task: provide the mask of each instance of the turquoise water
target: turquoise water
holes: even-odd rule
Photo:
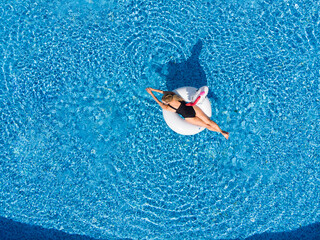
[[[162,1],[39,1],[7,1],[0,4],[0,189],[0,216],[19,222],[86,236],[105,239],[112,237],[136,239],[241,239],[264,232],[288,232],[320,221],[319,190],[320,177],[319,136],[319,40],[319,1]],[[167,90],[186,85],[198,87],[205,85],[209,86],[214,121],[231,134],[228,142],[221,136],[206,130],[195,136],[178,135],[166,126],[160,109],[145,91],[146,86]]]

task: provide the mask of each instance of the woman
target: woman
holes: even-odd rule
[[[213,121],[197,106],[187,106],[183,98],[173,92],[159,90],[151,88],[146,88],[146,90],[154,99],[158,103],[162,109],[173,112],[175,112],[183,116],[187,122],[199,126],[204,127],[211,131],[219,132],[228,140],[229,133],[221,130],[219,126]],[[153,92],[157,92],[163,94],[162,103],[157,99],[153,93]]]

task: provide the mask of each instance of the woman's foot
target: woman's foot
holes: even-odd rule
[[[229,137],[229,133],[225,131],[222,131],[221,133],[227,140]]]

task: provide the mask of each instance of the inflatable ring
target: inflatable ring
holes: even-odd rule
[[[204,86],[199,89],[192,87],[183,87],[176,89],[173,91],[180,96],[187,102],[192,102],[197,101],[196,105],[210,118],[212,114],[211,104],[209,100],[206,96],[208,92],[208,87]],[[165,110],[163,110],[163,116],[165,121],[170,128],[174,131],[179,134],[186,135],[193,135],[198,133],[204,130],[204,127],[197,126],[189,123],[185,120],[179,114]],[[200,101],[199,96],[201,96]]]

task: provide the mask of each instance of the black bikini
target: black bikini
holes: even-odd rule
[[[196,116],[196,114],[194,108],[191,106],[186,106],[186,102],[184,101],[179,101],[181,104],[178,109],[177,109],[173,107],[169,104],[169,106],[173,109],[177,111],[175,112],[181,115],[185,118],[192,118]]]

